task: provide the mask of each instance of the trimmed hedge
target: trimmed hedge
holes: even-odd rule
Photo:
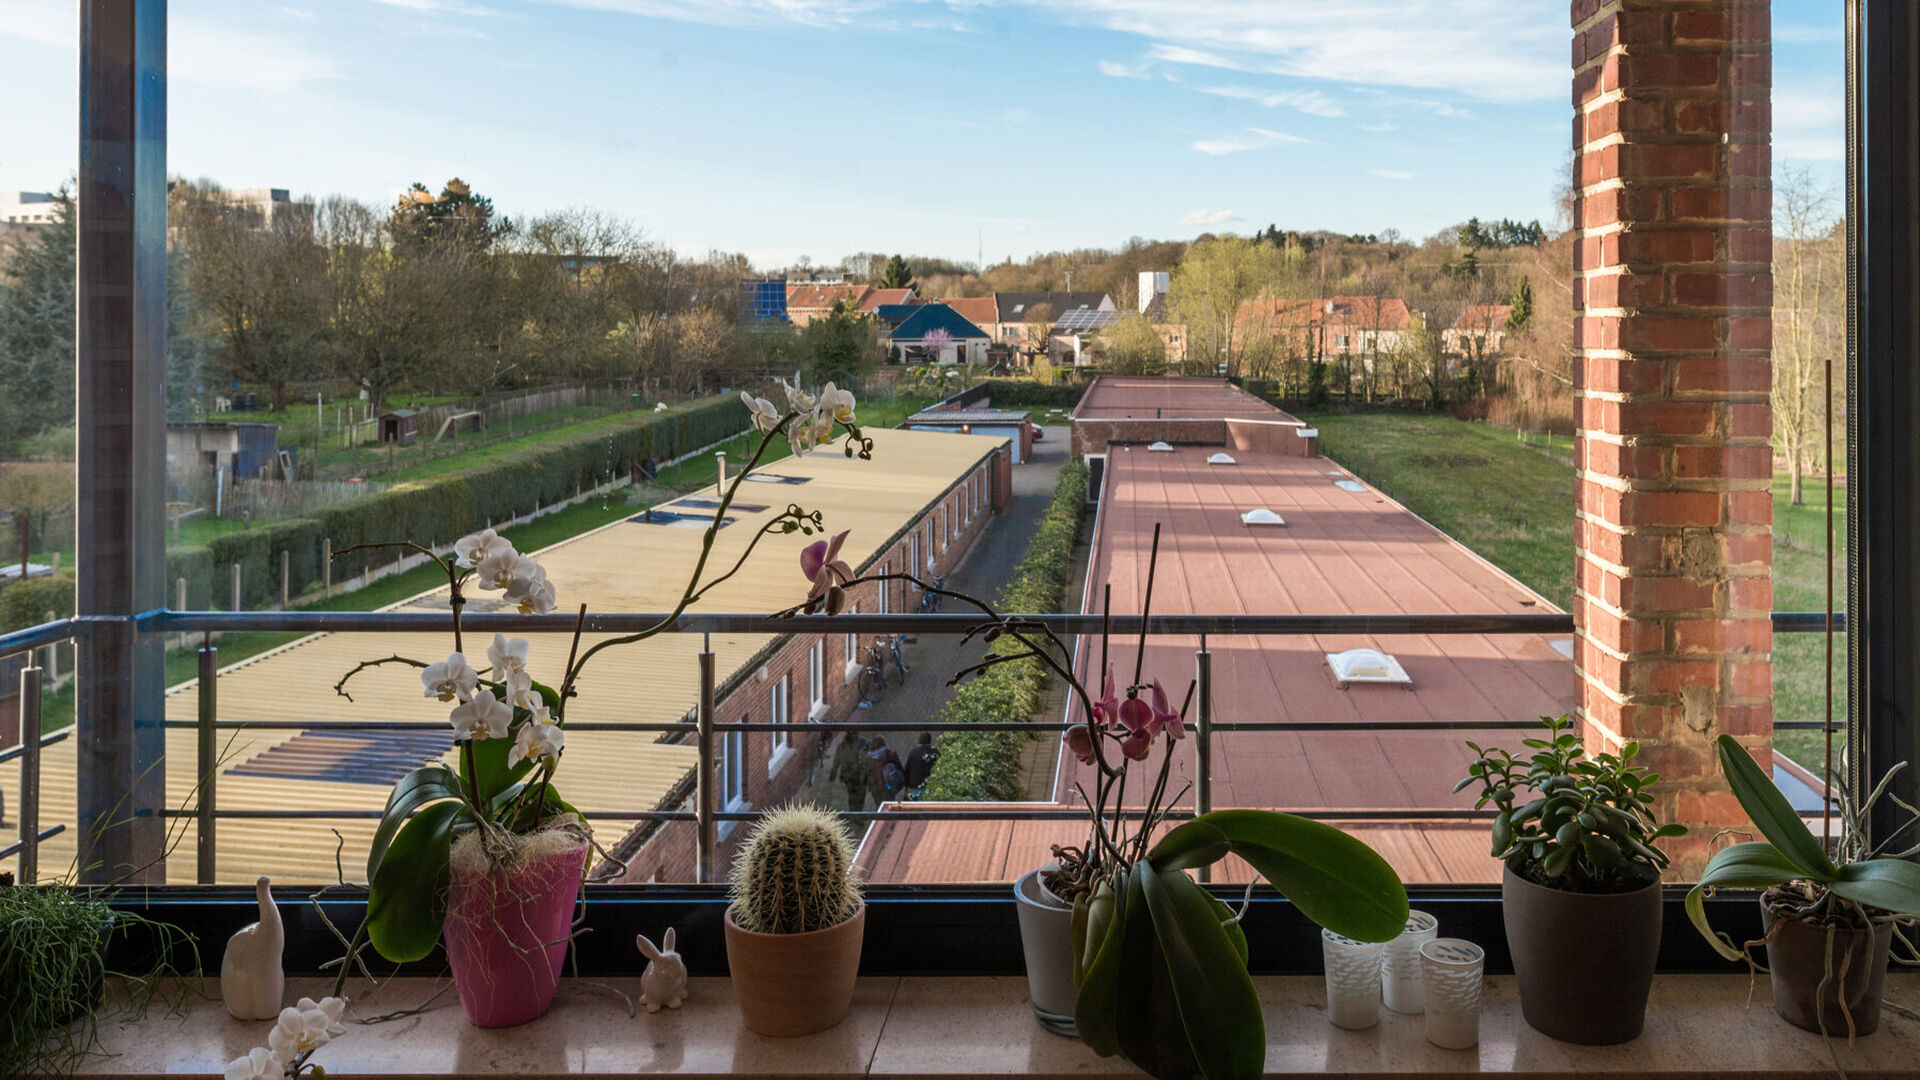
[[[325,541],[330,536],[337,551],[357,543],[407,539],[438,548],[467,533],[567,499],[603,480],[610,463],[617,473],[650,456],[661,462],[740,434],[751,420],[737,395],[724,395],[664,413],[648,413],[614,432],[598,431],[512,453],[455,474],[403,484],[324,507],[309,517],[256,522],[250,529],[224,534],[201,546],[175,548],[168,551],[166,603],[176,604],[178,579],[186,578],[188,607],[224,610],[232,607],[231,563],[241,564],[243,604],[251,609],[280,602],[280,556],[287,551],[293,596],[323,581]],[[43,600],[45,578],[0,590],[0,633],[38,624],[49,609],[66,616],[74,610],[71,578]],[[332,577],[339,581],[394,560],[400,552],[374,550],[335,560]]]
[[[987,396],[994,407],[1025,407],[1073,409],[1084,394],[1086,386],[1082,384],[1064,385],[1043,385],[1033,380],[994,379],[984,381],[981,385],[987,388]]]
[[[0,633],[29,628],[45,622],[48,611],[56,612],[56,617],[68,616],[74,611],[75,595],[75,577],[70,569],[57,575],[27,579],[0,589]]]
[[[1063,466],[1052,502],[1014,576],[997,598],[996,609],[1008,613],[1044,613],[1060,611],[1073,567],[1074,549],[1085,504],[1089,472],[1083,463],[1071,462]],[[1019,782],[1022,734],[1015,732],[976,733],[950,730],[940,741],[940,756],[927,782],[927,799],[950,801],[1008,801],[1022,798]],[[1030,660],[998,665],[960,685],[938,717],[942,723],[978,723],[1030,718],[1039,707],[1049,673],[1042,665]],[[992,651],[1018,651],[1017,643],[994,643]]]

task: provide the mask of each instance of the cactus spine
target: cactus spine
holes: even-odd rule
[[[810,932],[834,927],[852,916],[862,899],[853,868],[854,845],[851,837],[837,817],[810,804],[772,811],[761,818],[732,867],[731,899],[734,922],[743,929],[757,933],[786,934]]]

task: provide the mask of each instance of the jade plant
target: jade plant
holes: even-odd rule
[[[1706,917],[1704,898],[1718,888],[1781,888],[1785,916],[1819,924],[1829,929],[1864,929],[1877,920],[1911,921],[1920,915],[1920,866],[1906,860],[1920,852],[1920,842],[1895,851],[1892,846],[1920,817],[1914,818],[1872,847],[1863,823],[1879,799],[1900,800],[1887,789],[1906,764],[1894,766],[1865,800],[1857,801],[1841,793],[1840,834],[1836,861],[1745,748],[1728,734],[1717,739],[1718,755],[1727,783],[1764,840],[1734,843],[1714,854],[1686,898],[1686,910],[1693,924],[1721,955],[1730,960],[1744,959],[1755,942],[1739,948],[1727,934],[1713,930]],[[1920,954],[1896,924],[1895,933],[1917,958]]]
[[[733,921],[744,930],[766,934],[796,934],[828,929],[847,921],[860,906],[862,893],[854,872],[854,844],[837,816],[810,805],[775,810],[762,817],[733,865],[731,892]]]
[[[1454,791],[1480,786],[1475,808],[1495,807],[1490,852],[1523,878],[1541,886],[1573,892],[1597,894],[1626,892],[1645,887],[1664,871],[1669,857],[1656,846],[1657,840],[1685,835],[1684,825],[1657,823],[1651,790],[1659,776],[1632,762],[1640,751],[1637,742],[1626,742],[1618,754],[1588,755],[1568,716],[1541,718],[1547,735],[1523,739],[1524,757],[1503,748],[1467,743],[1477,756]]]

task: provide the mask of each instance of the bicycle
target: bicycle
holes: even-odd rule
[[[879,701],[884,695],[887,685],[885,674],[886,655],[883,651],[880,639],[876,638],[868,650],[866,663],[859,678],[859,687],[862,703],[870,705]]]
[[[940,609],[943,597],[936,590],[943,589],[947,579],[942,576],[935,578],[930,589],[923,591],[920,602],[920,613],[937,613]]]
[[[895,634],[888,641],[892,663],[898,675],[898,681],[903,685],[906,677],[910,670],[904,658],[903,651],[905,639],[903,634]]]

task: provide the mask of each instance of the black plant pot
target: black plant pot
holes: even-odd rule
[[[1772,905],[1777,893],[1771,889],[1760,898],[1767,938],[1767,956],[1776,1013],[1791,1024],[1810,1031],[1823,1031],[1830,1036],[1866,1035],[1879,1026],[1883,979],[1889,962],[1893,925],[1888,919],[1874,920],[1871,931],[1855,928],[1832,931],[1832,967],[1828,967],[1828,929],[1822,925],[1776,914]],[[1822,981],[1829,983],[1821,993]]]
[[[1659,948],[1662,926],[1661,891],[1658,879],[1635,891],[1611,894],[1576,893],[1539,886],[1519,876],[1509,866],[1503,876],[1503,912],[1506,935],[1515,970],[1524,1018],[1533,1029],[1554,1038],[1583,1045],[1609,1045],[1630,1041],[1641,1033]]]

